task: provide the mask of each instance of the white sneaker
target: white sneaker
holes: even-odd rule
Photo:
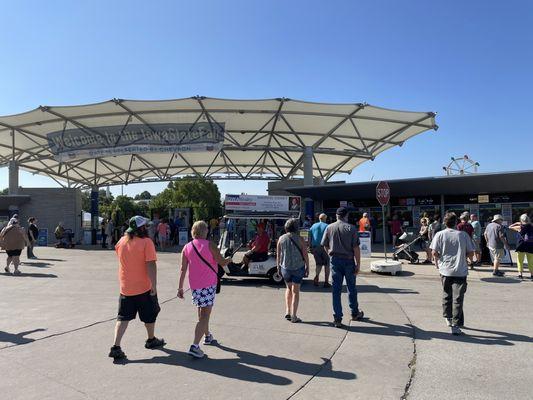
[[[452,320],[448,318],[445,318],[446,322],[448,327],[452,327]]]
[[[204,352],[201,350],[199,346],[197,346],[191,345],[191,346],[188,352],[189,355],[195,358],[203,358],[204,356]]]

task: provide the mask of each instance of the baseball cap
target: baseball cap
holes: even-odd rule
[[[125,231],[128,233],[133,233],[138,230],[138,228],[142,227],[148,223],[148,219],[137,215],[138,216],[133,216],[129,221],[129,228]]]
[[[346,208],[344,207],[339,207],[336,211],[336,215],[342,217],[346,216],[348,212]]]

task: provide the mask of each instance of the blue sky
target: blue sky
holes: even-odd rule
[[[97,102],[116,97],[136,99],[166,99],[200,95],[229,98],[267,98],[278,97],[331,102],[366,102],[384,107],[437,112],[438,131],[425,133],[357,168],[349,175],[339,175],[335,178],[354,181],[441,175],[450,157],[466,154],[480,163],[480,172],[532,169],[531,152],[532,130],[529,118],[533,104],[533,2],[525,1],[312,1],[211,1],[94,1],[88,2],[44,1],[4,2],[0,46],[0,115],[22,112],[40,105],[69,105]],[[222,192],[265,193],[265,183],[218,182]],[[21,173],[21,186],[55,186],[48,178]],[[124,187],[124,193],[134,194],[146,189],[157,193],[165,184],[143,184]],[[7,169],[1,168],[0,187],[7,187]],[[120,194],[120,186],[111,190]]]

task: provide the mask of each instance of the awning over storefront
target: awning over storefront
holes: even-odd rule
[[[163,181],[188,175],[217,179],[287,179],[310,174],[327,181],[338,172],[350,172],[358,165],[424,131],[436,128],[434,112],[415,112],[392,110],[361,103],[353,104],[314,103],[283,98],[264,100],[233,100],[198,97],[177,100],[145,101],[115,99],[101,103],[76,106],[43,106],[22,114],[0,117],[0,163],[5,164],[13,160],[24,170],[48,176],[60,183],[78,187],[99,186],[151,181]]]

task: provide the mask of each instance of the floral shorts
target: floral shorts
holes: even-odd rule
[[[201,308],[206,307],[213,306],[216,292],[216,285],[205,288],[191,290],[192,296],[192,301],[193,305]]]

